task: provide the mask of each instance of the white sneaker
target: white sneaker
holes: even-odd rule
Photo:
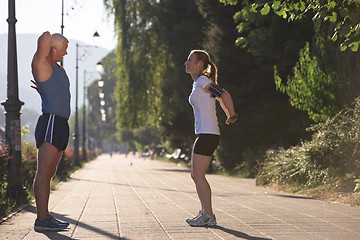
[[[215,215],[214,214],[211,216],[207,215],[204,211],[200,211],[198,215],[198,216],[194,217],[196,218],[191,219],[187,219],[186,221],[189,225],[197,227],[208,226],[214,226],[217,224]]]

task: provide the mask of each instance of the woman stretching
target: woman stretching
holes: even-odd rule
[[[193,86],[192,91],[189,97],[189,101],[193,108],[195,123],[195,130],[196,138],[193,147],[191,162],[191,176],[196,186],[197,193],[201,204],[201,209],[198,215],[192,219],[187,219],[186,222],[192,226],[212,226],[216,225],[216,219],[212,210],[211,193],[211,189],[209,184],[205,177],[205,173],[212,160],[212,156],[219,143],[220,138],[220,134],[216,112],[216,103],[215,99],[219,102],[227,117],[226,124],[234,123],[237,118],[237,114],[235,113],[232,99],[229,93],[217,85],[217,68],[210,60],[209,54],[206,51],[200,50],[191,51],[185,64],[186,68],[186,73],[190,74],[193,80]]]

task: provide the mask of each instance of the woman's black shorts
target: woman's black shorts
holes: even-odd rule
[[[201,155],[210,156],[212,156],[219,143],[220,137],[220,135],[210,134],[198,134],[193,146],[193,153]]]
[[[43,142],[48,142],[55,146],[60,151],[65,150],[67,146],[69,137],[69,127],[67,119],[58,116],[53,114],[42,114],[39,118],[36,126],[35,133],[36,145],[38,149],[41,146]]]

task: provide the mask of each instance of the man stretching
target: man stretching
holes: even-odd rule
[[[38,153],[37,172],[34,181],[34,189],[37,212],[37,218],[34,225],[35,231],[58,231],[67,228],[69,223],[60,221],[56,219],[49,213],[48,206],[50,190],[50,183],[52,178],[56,172],[57,166],[63,153],[67,146],[69,135],[69,130],[68,119],[70,115],[70,92],[69,88],[70,84],[65,70],[60,66],[57,63],[62,61],[63,57],[67,54],[68,40],[60,34],[51,34],[45,31],[38,39],[37,51],[35,53],[31,64],[33,76],[35,80],[36,87],[41,97],[42,103],[42,114],[38,120],[35,131],[36,145],[38,149]]]

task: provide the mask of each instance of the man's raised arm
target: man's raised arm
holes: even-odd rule
[[[38,38],[37,49],[33,57],[31,65],[33,75],[37,82],[38,81],[46,81],[51,74],[51,66],[47,60],[46,58],[47,58],[50,53],[51,49],[52,38],[50,33],[49,32],[45,32]]]

